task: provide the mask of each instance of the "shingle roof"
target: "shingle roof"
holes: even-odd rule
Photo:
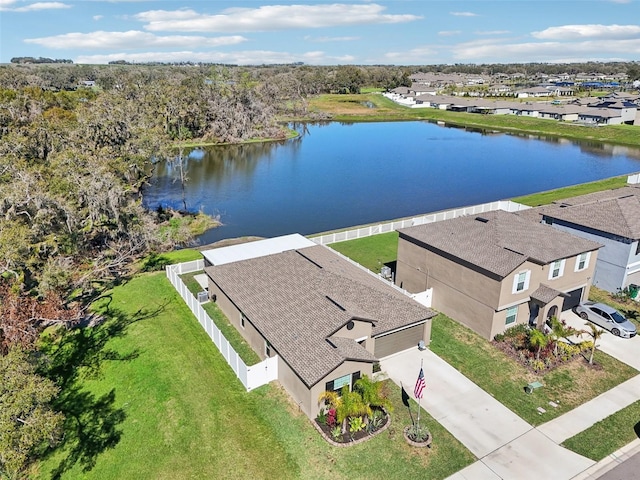
[[[362,346],[352,339],[341,337],[336,337],[334,336],[327,339],[328,342],[334,346],[342,357],[346,359],[360,361],[373,362],[377,360],[375,356],[368,351]]]
[[[421,322],[434,316],[435,312],[423,306],[366,272],[348,262],[329,249],[319,245],[207,268],[206,273],[230,298],[308,386],[312,386],[341,364],[354,351],[343,342],[334,348],[326,340],[352,318],[365,318],[373,321],[372,336]]]
[[[565,295],[559,291],[542,284],[529,296],[533,299],[537,300],[546,305],[547,304],[560,295]]]
[[[512,213],[499,210],[484,213],[479,216],[468,216],[421,225],[399,230],[400,234],[416,240],[426,246],[443,252],[460,260],[479,267],[502,278],[506,276],[527,260],[542,264],[548,264],[553,261],[597,249],[602,245],[555,229],[547,225],[532,222]]]
[[[640,239],[640,197],[635,195],[630,195],[617,198],[612,198],[566,206],[558,205],[543,210],[545,216],[584,226],[591,229],[616,235],[635,240]]]

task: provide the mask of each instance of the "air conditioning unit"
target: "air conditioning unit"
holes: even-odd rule
[[[383,266],[381,269],[380,275],[384,278],[387,279],[391,279],[392,272],[390,267],[388,266]]]
[[[209,300],[207,291],[202,291],[197,293],[197,299],[199,303],[204,303],[208,301]]]

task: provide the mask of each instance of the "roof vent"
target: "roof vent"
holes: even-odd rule
[[[475,220],[483,223],[487,223],[490,221],[487,218],[478,216],[478,217],[475,218]]]

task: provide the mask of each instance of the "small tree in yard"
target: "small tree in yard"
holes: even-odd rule
[[[536,360],[539,360],[541,350],[549,343],[549,338],[541,331],[536,329],[532,329],[529,334],[529,342],[532,347],[537,348],[536,356]]]
[[[554,342],[554,354],[557,358],[558,354],[558,341],[561,339],[566,338],[570,336],[576,332],[571,326],[567,326],[565,322],[561,321],[555,316],[551,318],[551,330],[550,335]]]
[[[586,334],[590,336],[592,341],[592,345],[589,360],[589,364],[593,364],[593,359],[596,348],[596,344],[597,340],[601,338],[601,336],[606,332],[591,323],[588,322],[584,324],[589,327],[589,329],[581,330],[578,334]]]

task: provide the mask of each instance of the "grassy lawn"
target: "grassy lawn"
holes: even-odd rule
[[[531,424],[538,425],[567,412],[628,379],[638,374],[636,370],[599,351],[595,354],[594,361],[600,368],[590,367],[585,359],[579,358],[546,374],[535,374],[522,366],[497,349],[489,342],[465,327],[441,314],[433,320],[431,349],[442,358],[502,403]],[[532,381],[540,381],[545,387],[537,389],[533,394],[525,394],[524,387]],[[543,406],[547,413],[539,414],[536,409]],[[559,404],[557,408],[550,407],[549,400]]]
[[[327,94],[311,98],[309,104],[310,111],[329,113],[336,121],[392,121],[415,120],[438,120],[454,125],[466,126],[515,133],[525,133],[550,137],[559,137],[635,146],[640,146],[640,137],[637,126],[626,125],[604,126],[593,128],[556,121],[510,115],[485,115],[446,111],[432,108],[411,108],[400,105],[375,92],[349,95]],[[374,104],[375,108],[366,107],[365,101]]]
[[[402,439],[402,427],[410,422],[402,403],[399,388],[387,382],[395,407],[391,428],[370,441],[348,448],[335,448],[326,443],[278,385],[274,383],[247,393],[161,271],[139,275],[115,289],[95,305],[106,321],[98,326],[50,335],[43,348],[50,356],[49,374],[63,387],[57,407],[67,415],[64,443],[42,462],[34,474],[35,478],[94,479],[280,478],[335,479],[367,478],[382,479],[405,477],[443,479],[474,461],[474,456],[425,413],[423,417],[434,437],[433,449],[412,449]]]
[[[397,252],[398,234],[396,231],[387,233],[364,237],[355,241],[347,241],[330,244],[331,248],[356,261],[370,270],[376,273],[380,273],[381,267],[388,263],[394,262],[397,258]]]
[[[566,440],[562,445],[579,454],[598,461],[640,437],[640,400],[636,402],[597,423],[588,429]]]
[[[549,204],[554,201],[604,190],[619,188],[627,185],[627,176],[620,176],[593,182],[576,185],[548,191],[536,193],[512,199],[513,201],[531,206],[536,206]]]

